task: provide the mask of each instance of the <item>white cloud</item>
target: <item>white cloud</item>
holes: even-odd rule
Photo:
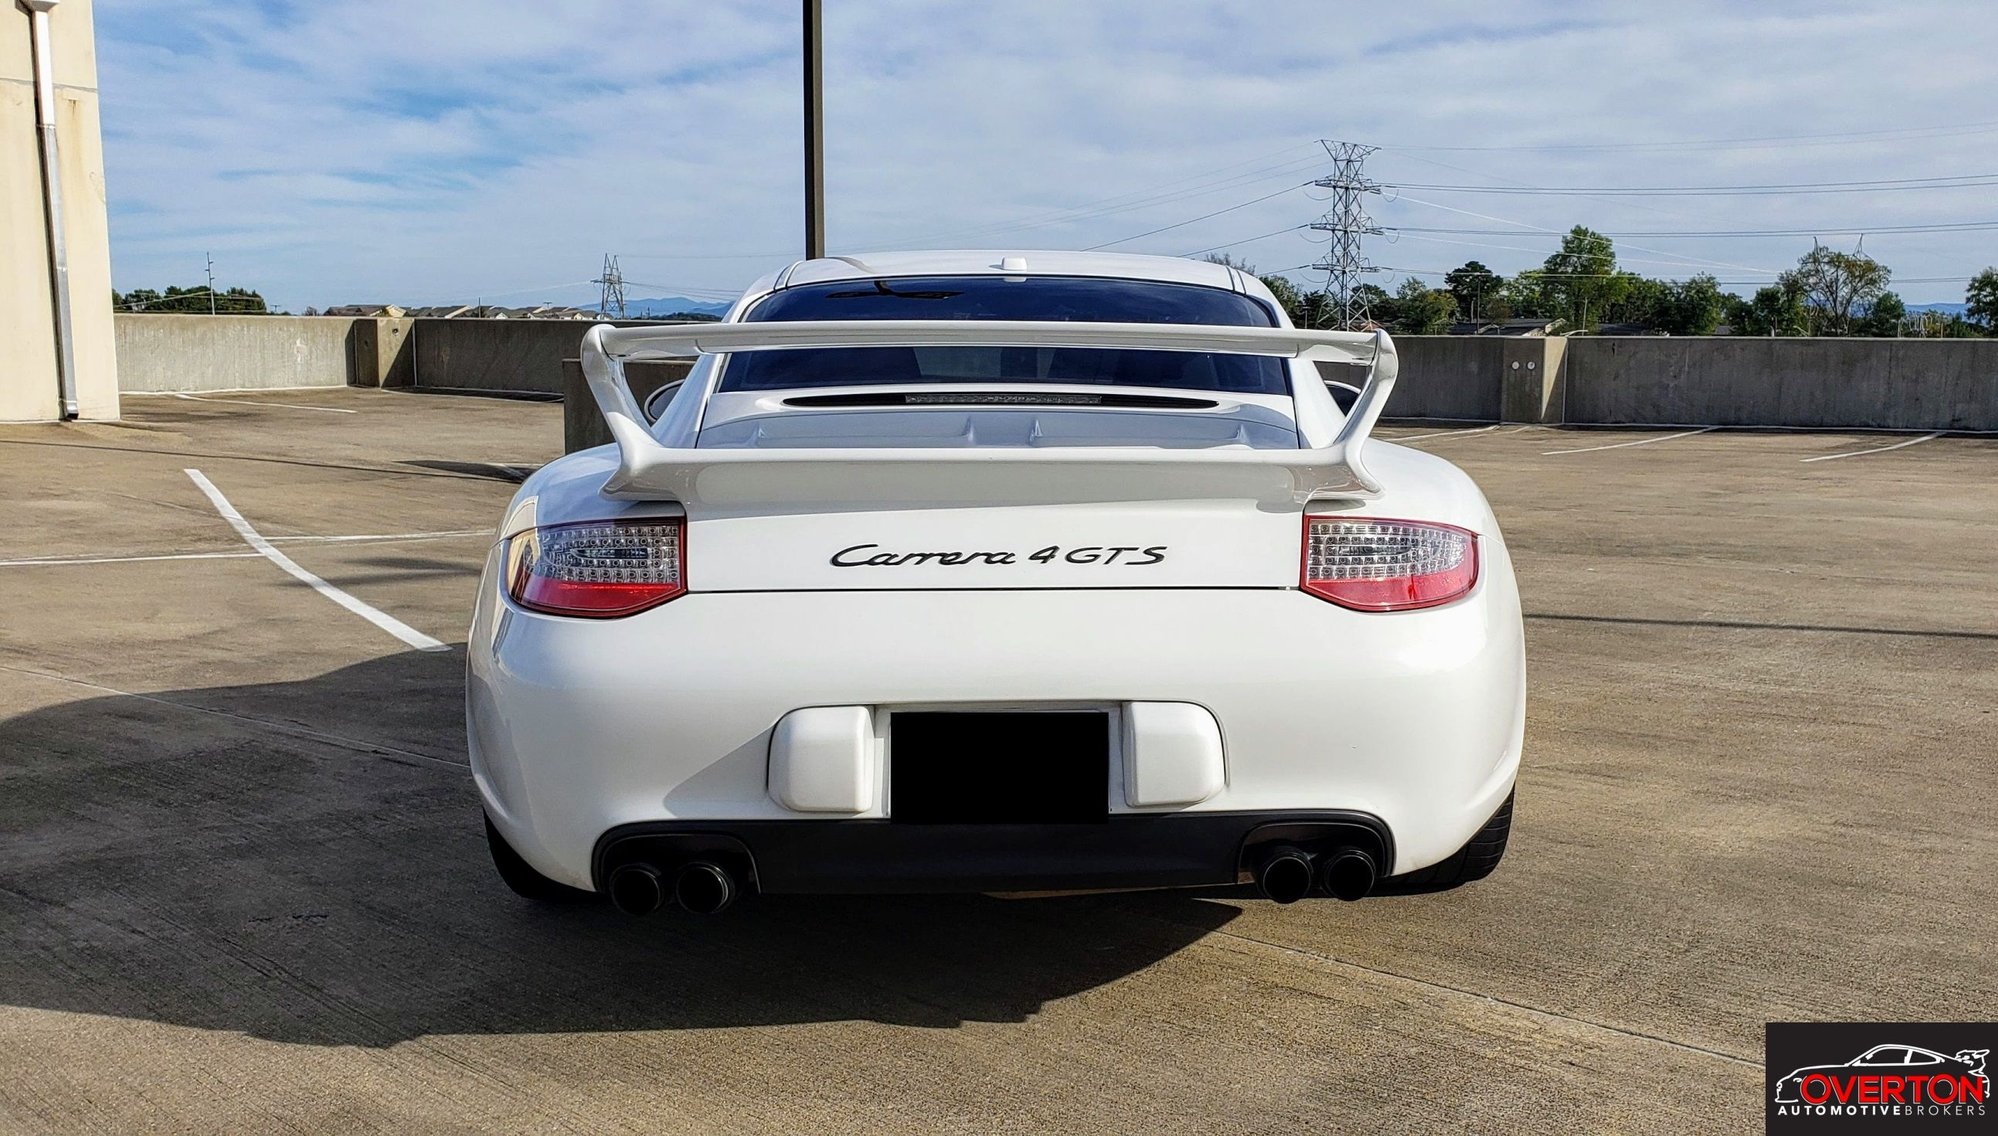
[[[1386,147],[1368,166],[1383,181],[1456,184],[1665,185],[1835,181],[1992,172],[1990,133],[1732,149],[1522,151],[1511,147],[1829,134],[1983,123],[1998,104],[1998,26],[1981,0],[1927,4],[1918,20],[1902,4],[1604,4],[1579,20],[1551,2],[1336,7],[1315,2],[894,2],[826,6],[829,231],[836,250],[946,243],[1085,246],[1171,224],[1307,180],[1316,137],[1354,138]],[[580,300],[601,258],[617,251],[630,278],[662,286],[734,289],[801,243],[796,4],[369,3],[268,5],[105,0],[97,12],[116,279],[121,288],[191,281],[212,251],[224,282],[255,286],[290,308],[362,300]],[[1578,222],[1613,231],[1869,225],[1998,219],[1989,189],[1724,198],[1554,198],[1409,191],[1373,210],[1384,224],[1505,228],[1438,205],[1556,230]],[[1730,281],[1792,264],[1809,239],[1697,240],[1621,239],[1630,266],[1661,275],[1709,267]],[[1376,262],[1402,270],[1445,270],[1473,256],[1507,271],[1538,262],[1554,239],[1525,227],[1516,238],[1414,234],[1368,246]],[[1998,258],[1991,234],[1876,234],[1865,245],[1905,279],[1964,277]],[[1318,206],[1301,191],[1118,247],[1182,253],[1310,220]],[[1318,250],[1292,232],[1236,248],[1267,270],[1310,261]],[[1960,283],[1904,284],[1910,301],[1960,298]]]

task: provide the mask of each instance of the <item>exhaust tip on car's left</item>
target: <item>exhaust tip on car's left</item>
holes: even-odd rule
[[[1315,884],[1332,897],[1346,901],[1357,901],[1371,893],[1378,880],[1378,865],[1373,855],[1363,849],[1347,846],[1316,856],[1287,844],[1271,849],[1262,856],[1254,875],[1257,887],[1263,896],[1278,904],[1293,903],[1310,895]]]
[[[660,909],[670,899],[679,907],[693,914],[716,914],[728,908],[738,896],[740,886],[726,867],[702,859],[680,865],[669,883],[666,874],[653,864],[642,862],[623,863],[609,874],[606,890],[611,903],[620,912],[634,917],[648,915]]]

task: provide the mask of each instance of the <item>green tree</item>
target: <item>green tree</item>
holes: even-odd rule
[[[1864,317],[1854,324],[1854,333],[1861,336],[1878,337],[1899,337],[1907,314],[1906,305],[1896,293],[1889,291],[1883,293],[1873,301]]]
[[[1563,237],[1559,251],[1548,257],[1537,276],[1546,300],[1546,309],[1541,314],[1558,316],[1577,329],[1591,328],[1605,317],[1629,289],[1631,276],[1617,273],[1613,244],[1610,239],[1579,224]]]
[[[1971,279],[1966,292],[1966,305],[1965,316],[1969,321],[1979,325],[1988,334],[1998,334],[1998,267],[1988,267]]]
[[[1654,326],[1673,335],[1711,335],[1726,316],[1726,296],[1721,290],[1715,277],[1709,274],[1698,274],[1684,281],[1674,282],[1668,286],[1660,318]]]
[[[1456,312],[1456,300],[1450,291],[1429,288],[1420,281],[1410,277],[1400,285],[1394,296],[1393,329],[1400,334],[1441,334],[1447,330]]]
[[[1862,253],[1846,253],[1823,246],[1816,246],[1800,259],[1797,269],[1783,277],[1800,293],[1809,334],[1835,336],[1851,335],[1856,320],[1886,292],[1891,273],[1884,265]]]
[[[1627,283],[1622,296],[1612,313],[1606,313],[1608,322],[1619,322],[1639,325],[1648,329],[1669,331],[1674,284],[1670,281],[1653,279],[1627,273]]]
[[[1779,278],[1779,282],[1760,288],[1749,300],[1735,300],[1729,315],[1735,334],[1758,336],[1794,336],[1807,334],[1806,321],[1801,292],[1794,282]]]
[[[1444,275],[1445,287],[1455,300],[1458,314],[1464,319],[1473,321],[1490,316],[1490,302],[1503,287],[1503,279],[1477,260],[1471,260]]]
[[[1286,278],[1279,276],[1265,276],[1257,278],[1271,291],[1284,311],[1296,322],[1302,306],[1302,297],[1295,285]]]
[[[1551,302],[1546,290],[1536,275],[1524,273],[1519,276],[1504,280],[1490,299],[1490,318],[1500,321],[1515,318],[1543,317],[1551,315]]]
[[[138,289],[122,294],[113,291],[113,306],[116,311],[163,312],[199,314],[268,314],[269,310],[263,297],[255,291],[233,286],[212,296],[206,287],[188,287],[168,286],[163,292],[150,289]]]

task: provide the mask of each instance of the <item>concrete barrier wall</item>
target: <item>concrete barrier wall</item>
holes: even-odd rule
[[[564,392],[563,360],[578,358],[582,338],[592,322],[575,320],[478,319],[414,319],[412,355],[414,385],[426,388],[559,395]],[[620,327],[669,321],[609,321]]]
[[[351,338],[354,321],[350,318],[119,313],[113,319],[119,390],[128,392],[205,391],[346,385],[351,375]]]
[[[563,359],[577,357],[582,337],[591,325],[583,320],[461,319],[416,319],[413,334],[414,384],[419,387],[491,392],[561,394]]]
[[[1927,430],[1998,430],[1998,340],[1735,338],[1574,338],[1567,340],[1565,408],[1556,406],[1558,420],[1573,424],[1667,424]]]
[[[1500,337],[1442,336],[1405,336],[1394,339],[1400,359],[1399,378],[1384,413],[1388,418],[1462,420],[1493,422],[1500,418],[1505,353],[1509,340]]]
[[[1589,425],[1647,424],[1998,431],[1998,340],[1605,337],[1539,338],[1410,336],[1398,339],[1401,379],[1386,411],[1390,418],[1478,421],[1532,421]],[[121,391],[202,391],[345,385],[400,385],[497,393],[564,395],[564,360],[575,359],[586,322],[485,319],[361,320],[327,317],[120,314],[113,320]]]

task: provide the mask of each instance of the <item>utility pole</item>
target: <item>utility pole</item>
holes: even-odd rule
[[[212,253],[204,253],[206,264],[207,289],[211,315],[217,314],[216,298],[214,285]]]
[[[821,0],[803,0],[803,94],[805,182],[805,255],[809,260],[825,256],[825,229],[823,163],[823,83],[821,17]]]
[[[606,254],[601,275],[591,282],[601,284],[599,309],[597,314],[601,317],[607,317],[614,307],[617,319],[626,319],[624,284],[616,255]]]
[[[1327,254],[1310,267],[1328,273],[1327,290],[1328,300],[1338,308],[1337,328],[1357,331],[1370,321],[1365,301],[1354,294],[1364,275],[1382,271],[1362,256],[1361,237],[1383,233],[1361,206],[1363,195],[1381,193],[1379,184],[1364,178],[1363,161],[1378,148],[1347,142],[1320,140],[1335,165],[1332,175],[1314,180],[1313,185],[1333,190],[1331,208],[1308,227],[1333,234]]]

